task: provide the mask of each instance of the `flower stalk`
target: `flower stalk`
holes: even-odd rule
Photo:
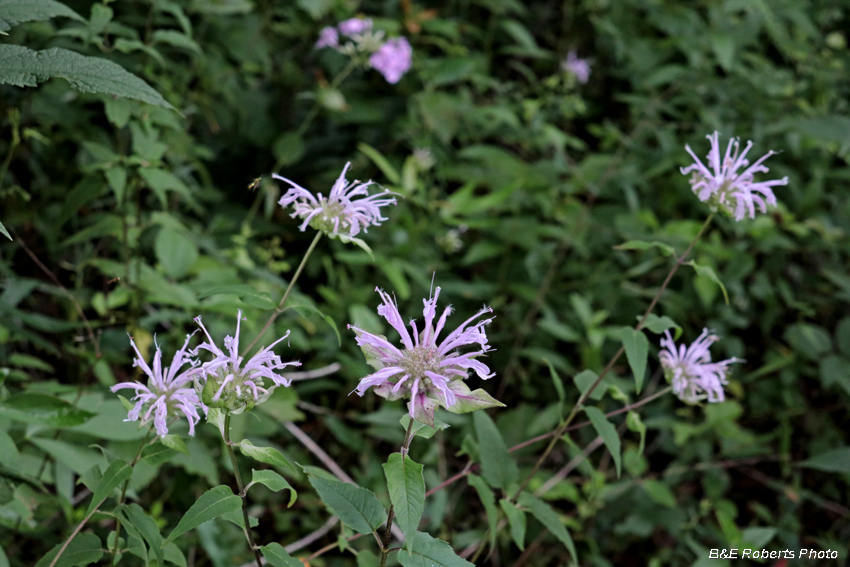
[[[244,524],[244,532],[250,548],[256,558],[257,567],[262,567],[262,559],[259,551],[253,539],[250,528],[250,524],[247,506],[247,495],[244,484],[233,449],[233,444],[230,439],[230,423],[231,415],[229,411],[225,415],[223,429],[223,437],[225,448],[230,458],[234,472],[234,474],[242,503],[242,512]]]

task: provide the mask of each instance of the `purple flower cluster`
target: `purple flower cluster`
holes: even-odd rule
[[[578,81],[583,84],[588,82],[590,74],[590,67],[589,63],[586,59],[582,59],[577,56],[576,52],[571,50],[568,54],[566,59],[562,63],[562,69],[575,75]]]
[[[377,312],[399,333],[403,347],[399,349],[382,336],[370,333],[354,325],[348,325],[356,334],[356,340],[364,352],[369,363],[377,370],[361,380],[355,390],[361,397],[371,386],[379,396],[392,400],[409,397],[408,409],[411,418],[433,426],[435,409],[438,405],[457,413],[503,405],[481,390],[471,392],[464,382],[471,369],[484,381],[494,376],[486,365],[477,359],[490,350],[484,327],[491,322],[492,318],[475,321],[485,314],[492,313],[492,308],[485,307],[439,341],[439,337],[453,308],[447,306],[434,326],[436,307],[440,291],[438,286],[432,298],[423,301],[424,326],[420,334],[415,321],[410,321],[411,333],[406,327],[395,303],[388,294],[376,288],[383,301]],[[456,349],[477,344],[474,350],[464,353]]]
[[[362,183],[358,181],[348,182],[344,176],[351,165],[349,161],[331,189],[328,198],[319,193],[315,196],[310,191],[279,175],[273,173],[273,178],[286,182],[291,186],[278,203],[285,208],[292,205],[294,210],[291,216],[303,219],[300,230],[304,231],[308,225],[332,237],[340,235],[355,237],[362,229],[365,233],[370,225],[380,225],[381,221],[388,220],[381,215],[380,207],[397,203],[392,192],[386,191],[370,195],[367,189],[373,182]]]
[[[378,51],[372,54],[369,59],[371,66],[382,74],[388,83],[394,84],[398,82],[401,78],[410,68],[412,64],[412,49],[407,39],[402,37],[389,40],[380,47]]]
[[[754,173],[765,173],[770,170],[762,164],[769,157],[775,153],[771,150],[751,165],[745,157],[753,145],[750,140],[740,153],[740,141],[736,138],[730,139],[725,154],[721,162],[719,142],[719,134],[716,130],[713,134],[707,136],[711,143],[711,148],[707,157],[708,167],[697,157],[688,145],[684,146],[695,162],[689,166],[681,169],[682,174],[692,173],[690,183],[694,192],[702,202],[706,202],[715,210],[720,209],[730,213],[738,222],[746,216],[754,219],[756,207],[764,214],[768,205],[776,206],[776,197],[770,187],[788,185],[788,178],[758,182],[754,182]],[[745,168],[742,172],[738,173],[740,168]]]
[[[383,41],[383,32],[379,31],[372,34],[372,20],[367,18],[352,18],[339,23],[336,27],[326,27],[321,30],[319,38],[315,45],[316,49],[329,47],[341,52],[352,55],[358,52],[371,53],[368,60],[370,66],[380,72],[389,83],[396,84],[401,78],[412,66],[412,48],[406,38],[394,38]],[[351,43],[340,44],[341,36],[350,39]]]
[[[672,383],[674,394],[683,401],[694,404],[706,399],[710,402],[722,402],[725,398],[723,386],[728,383],[726,377],[729,365],[743,360],[733,358],[719,362],[712,362],[709,348],[713,342],[718,340],[717,336],[709,334],[708,329],[704,329],[696,341],[689,346],[681,345],[677,347],[668,330],[660,342],[662,349],[659,356],[667,380]]]

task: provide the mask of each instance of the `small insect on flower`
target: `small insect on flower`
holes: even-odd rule
[[[162,370],[162,354],[158,343],[151,368],[143,358],[132,337],[130,343],[136,354],[132,366],[141,368],[148,378],[147,385],[136,382],[125,382],[114,385],[111,389],[112,393],[122,389],[134,389],[136,393],[132,400],[136,402],[125,421],[136,421],[141,419],[142,426],[153,420],[158,434],[163,437],[168,434],[167,420],[169,416],[185,416],[189,423],[189,434],[194,436],[194,428],[200,418],[198,411],[203,405],[192,387],[193,376],[197,371],[197,362],[186,356],[188,343],[191,335],[187,335],[186,340],[182,348],[176,351],[171,365]],[[188,362],[191,367],[181,372],[180,369]]]
[[[719,362],[711,362],[709,347],[719,338],[705,329],[696,341],[689,346],[682,345],[676,346],[668,330],[660,342],[662,349],[659,356],[667,381],[672,383],[674,394],[686,403],[695,404],[707,399],[708,402],[721,402],[725,400],[723,385],[727,384],[728,365],[744,361],[734,358]]]
[[[763,165],[764,161],[775,153],[771,150],[751,165],[745,157],[753,145],[752,141],[748,141],[744,150],[740,153],[740,140],[736,138],[730,139],[722,162],[720,156],[719,135],[717,131],[707,137],[712,144],[707,158],[707,168],[687,144],[686,150],[696,162],[679,170],[684,174],[692,173],[690,181],[693,191],[702,202],[708,203],[712,210],[721,210],[733,216],[737,222],[747,216],[754,219],[756,207],[763,213],[767,213],[767,205],[776,206],[777,202],[771,187],[788,185],[788,176],[781,179],[755,182],[754,173],[766,173],[770,170]],[[746,168],[741,173],[737,171],[742,168]]]
[[[419,333],[415,320],[410,322],[411,333],[405,326],[394,301],[388,294],[376,288],[384,303],[378,307],[378,313],[399,333],[404,349],[398,349],[383,336],[370,333],[354,325],[347,326],[356,332],[356,341],[363,351],[367,361],[377,371],[362,379],[355,390],[362,397],[371,386],[379,396],[392,400],[409,397],[408,406],[410,417],[433,427],[435,410],[438,405],[454,413],[464,413],[486,408],[504,406],[483,390],[470,391],[464,381],[472,370],[484,381],[494,376],[486,365],[477,359],[490,351],[485,330],[492,318],[472,322],[493,310],[486,306],[439,342],[438,338],[452,310],[450,306],[445,309],[434,327],[436,307],[440,291],[438,286],[432,297],[423,301],[424,329]],[[477,349],[464,353],[456,349],[477,344]]]

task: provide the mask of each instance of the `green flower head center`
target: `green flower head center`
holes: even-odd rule
[[[231,411],[235,411],[241,408],[250,409],[255,405],[256,401],[253,388],[244,384],[245,381],[251,379],[251,376],[246,376],[239,372],[234,372],[232,366],[228,365],[218,370],[215,375],[209,375],[204,385],[200,396],[204,404],[210,407],[227,409]],[[232,380],[226,384],[219,397],[214,399],[228,375],[234,376]],[[262,386],[262,381],[253,380],[257,386]]]
[[[418,378],[422,387],[427,387],[431,385],[430,379],[426,376],[425,372],[430,371],[438,374],[442,374],[440,364],[442,358],[437,352],[435,347],[420,346],[413,349],[405,350],[402,361],[398,365],[405,369],[405,374],[409,376],[409,380],[413,381]]]
[[[312,219],[310,223],[316,230],[327,233],[331,233],[337,228],[340,230],[347,230],[349,224],[346,218],[344,205],[339,201],[331,202],[324,198],[319,202],[322,208],[322,212]]]

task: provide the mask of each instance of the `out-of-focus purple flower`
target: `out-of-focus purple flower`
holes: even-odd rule
[[[367,189],[373,182],[362,183],[356,180],[349,183],[344,176],[351,165],[349,161],[345,166],[341,174],[334,184],[327,199],[319,192],[316,197],[309,191],[290,180],[276,174],[272,176],[292,186],[278,202],[282,207],[293,206],[294,210],[291,216],[305,219],[299,230],[304,231],[308,225],[332,237],[340,235],[347,237],[355,237],[361,230],[366,231],[370,225],[378,225],[387,218],[381,216],[380,207],[397,203],[388,190],[370,196]]]
[[[577,80],[583,84],[588,82],[590,73],[590,66],[587,60],[578,57],[575,51],[569,51],[567,57],[562,63],[562,68],[576,76]]]
[[[347,37],[351,37],[356,35],[360,35],[372,29],[372,20],[368,18],[352,18],[338,23],[338,29],[341,34]]]
[[[739,156],[740,142],[737,138],[730,139],[724,158],[720,159],[719,134],[716,130],[713,134],[707,136],[711,143],[711,148],[707,157],[708,167],[705,166],[687,144],[685,148],[694,159],[695,163],[681,169],[682,174],[692,173],[690,183],[694,192],[702,202],[707,202],[714,210],[721,209],[726,211],[739,221],[745,217],[754,218],[756,206],[763,214],[767,209],[766,205],[776,206],[776,197],[770,187],[788,185],[788,178],[758,182],[753,181],[755,173],[765,173],[770,170],[762,164],[769,157],[775,153],[771,150],[751,165],[745,157],[753,144],[750,140]],[[745,168],[741,173],[737,172],[741,167]]]
[[[717,336],[709,334],[708,329],[704,329],[696,341],[689,346],[682,345],[676,346],[669,332],[665,330],[665,336],[660,342],[662,349],[659,356],[667,380],[672,383],[674,394],[683,401],[694,404],[706,399],[710,402],[722,402],[725,398],[723,387],[727,382],[728,365],[743,361],[735,358],[719,362],[712,362],[709,348],[713,342],[718,340]]]
[[[321,30],[319,39],[315,45],[316,49],[327,47],[337,47],[339,43],[339,36],[336,28],[332,27],[326,27]]]
[[[438,286],[432,298],[423,301],[424,326],[420,334],[415,321],[410,321],[411,333],[406,327],[395,303],[388,294],[376,288],[384,303],[378,307],[378,313],[399,333],[403,347],[399,349],[382,336],[367,332],[354,325],[347,325],[356,332],[356,340],[363,350],[368,363],[377,370],[361,380],[355,390],[361,397],[371,386],[379,396],[392,400],[410,397],[408,406],[410,417],[433,426],[435,408],[439,405],[457,414],[502,405],[481,389],[471,392],[464,382],[471,369],[484,381],[494,376],[486,365],[477,359],[490,350],[484,327],[491,322],[492,318],[474,321],[483,315],[493,311],[487,306],[437,342],[452,308],[447,306],[434,327],[436,305],[440,290]],[[462,354],[458,349],[471,345],[478,345],[474,350]]]
[[[207,337],[207,341],[194,348],[193,355],[197,355],[198,351],[205,350],[212,354],[215,358],[202,364],[197,370],[200,378],[195,384],[205,404],[211,407],[222,408],[236,415],[266,400],[277,386],[289,386],[291,382],[284,376],[275,372],[288,366],[300,366],[300,361],[282,362],[280,357],[273,352],[273,347],[288,337],[289,330],[285,335],[259,351],[243,365],[243,357],[238,355],[240,327],[243,313],[238,309],[235,337],[225,336],[224,343],[227,353],[218,348],[198,316],[194,319]]]
[[[187,346],[191,335],[188,335],[182,348],[176,351],[171,365],[163,370],[159,345],[156,345],[156,351],[151,368],[143,358],[132,337],[129,339],[136,354],[132,366],[141,368],[148,378],[147,385],[136,382],[125,382],[114,385],[111,389],[112,393],[122,389],[134,389],[136,393],[132,400],[136,402],[125,421],[138,421],[141,417],[141,425],[148,424],[152,419],[158,434],[163,437],[168,434],[167,417],[182,414],[189,421],[189,434],[194,436],[194,428],[200,417],[197,409],[204,406],[191,385],[194,374],[198,371],[196,362],[186,356]],[[191,367],[181,372],[180,368],[189,363]]]
[[[384,77],[388,83],[394,84],[398,82],[401,78],[410,68],[412,64],[412,49],[407,39],[402,37],[390,39],[379,48],[378,51],[372,54],[369,59],[371,66],[380,72]]]

